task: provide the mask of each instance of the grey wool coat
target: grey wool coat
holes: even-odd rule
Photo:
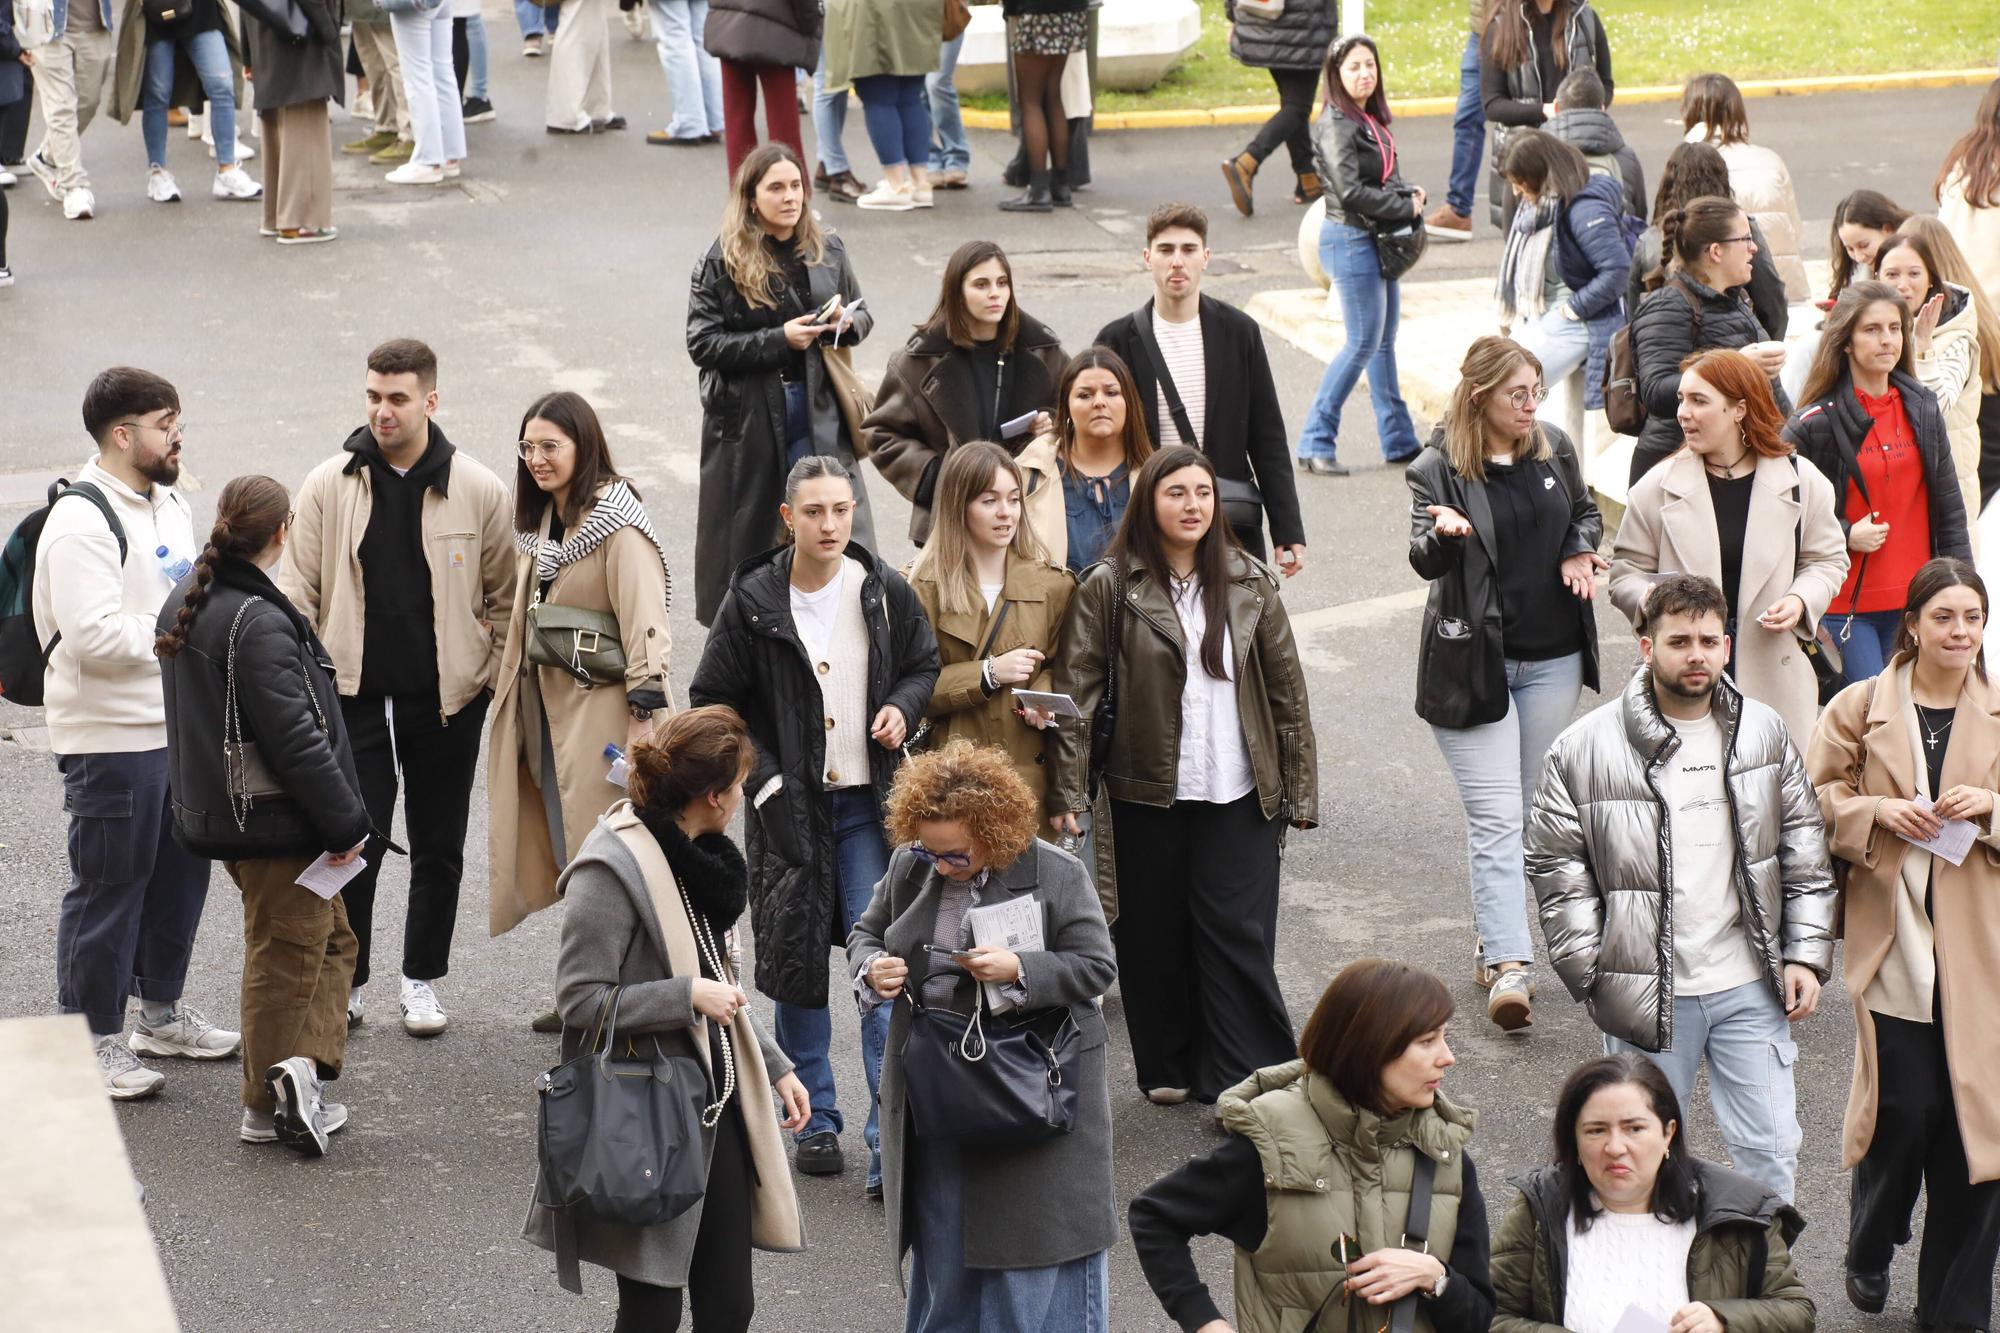
[[[1097,1002],[1116,977],[1111,937],[1089,876],[1075,856],[1038,839],[1010,865],[994,868],[981,895],[987,904],[1030,895],[1043,905],[1044,950],[1020,955],[1031,1012],[1066,1005],[1079,1029],[1079,1108],[1074,1132],[1035,1143],[980,1147],[962,1154],[964,1264],[973,1269],[1031,1268],[1067,1262],[1110,1248],[1119,1229],[1112,1175],[1110,1113],[1104,1053],[1109,1034]],[[906,847],[897,849],[870,905],[848,937],[849,974],[858,976],[867,960],[884,950],[909,964],[905,995],[920,994],[929,970],[928,943],[933,942],[941,890],[939,877]],[[901,997],[895,1002],[880,1079],[880,1139],[890,1251],[902,1276],[902,1257],[913,1241],[908,1214],[914,1195],[909,1175],[915,1131],[906,1097],[902,1054],[910,1034],[912,1006]],[[972,980],[961,977],[952,1008],[968,1014],[976,1002]]]

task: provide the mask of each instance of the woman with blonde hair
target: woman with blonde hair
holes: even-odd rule
[[[1489,991],[1488,1017],[1505,1031],[1531,1025],[1532,958],[1522,834],[1544,753],[1574,715],[1582,687],[1599,690],[1596,620],[1590,608],[1603,525],[1568,435],[1535,419],[1546,391],[1537,357],[1511,339],[1485,335],[1469,348],[1445,418],[1405,475],[1412,494],[1410,563],[1431,585],[1419,646],[1416,711],[1428,724],[1454,776],[1465,810],[1476,929],[1474,979]]]
[[[1898,232],[1922,237],[1930,245],[1938,267],[1938,278],[1971,292],[1978,338],[1975,372],[1978,388],[1977,432],[1979,443],[1979,482],[1976,507],[1970,491],[1965,497],[1969,514],[1982,513],[1988,500],[2000,485],[2000,279],[1989,283],[1973,265],[1956,231],[1942,219],[1915,214],[1904,222]]]
[[[1681,116],[1686,142],[1713,144],[1728,165],[1730,191],[1758,228],[1784,282],[1786,295],[1789,302],[1804,302],[1811,295],[1801,257],[1802,221],[1793,182],[1784,160],[1772,149],[1749,142],[1749,123],[1746,104],[1737,84],[1723,73],[1704,73],[1690,78],[1682,91]]]
[[[1980,442],[1978,422],[1983,362],[1987,348],[1992,346],[1992,360],[2000,363],[2000,349],[1987,340],[2000,337],[1989,308],[1986,329],[1979,324],[1983,298],[1976,298],[1974,290],[1946,279],[1930,237],[1911,229],[1912,218],[1878,249],[1875,267],[1880,280],[1896,290],[1911,314],[1912,359],[1916,377],[1935,397],[1944,418],[1970,528],[1978,514]],[[1949,241],[1949,233],[1929,218],[1933,232]]]
[[[1025,477],[1018,463],[1000,445],[975,440],[947,455],[937,480],[935,518],[930,539],[909,572],[909,582],[936,633],[941,669],[927,712],[934,746],[958,737],[1007,752],[1018,775],[1040,803],[1048,785],[1043,755],[1045,730],[1058,720],[1048,712],[1016,703],[1015,688],[1048,692],[1075,579],[1068,571],[1050,564],[1025,512]]]
[[[1762,369],[1737,350],[1709,349],[1683,362],[1678,419],[1684,447],[1633,485],[1616,538],[1609,591],[1613,604],[1639,628],[1645,623],[1645,600],[1659,574],[1673,572],[1703,576],[1722,588],[1728,608],[1725,627],[1730,639],[1729,673],[1743,694],[1779,711],[1795,741],[1809,735],[1818,711],[1817,677],[1798,643],[1816,634],[1818,623],[1845,577],[1849,562],[1830,480],[1779,436],[1784,423]]]
[[[847,426],[827,356],[830,349],[850,347],[866,337],[874,320],[860,302],[860,287],[839,237],[822,230],[806,205],[807,179],[797,152],[775,141],[751,150],[736,175],[721,231],[696,270],[689,302],[686,342],[698,372],[703,413],[695,569],[697,621],[711,624],[736,566],[778,544],[783,528],[777,517],[789,468],[809,453],[834,457],[854,481],[854,540],[873,547],[872,519],[856,461],[860,445]]]

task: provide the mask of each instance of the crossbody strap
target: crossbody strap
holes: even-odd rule
[[[1004,589],[997,601],[997,609],[984,641],[974,656],[982,661],[989,655],[1007,616],[1010,604],[1005,600]]]
[[[1428,1234],[1434,1186],[1436,1163],[1419,1148],[1415,1153],[1408,1209],[1402,1239],[1402,1248],[1415,1248],[1429,1253]],[[1413,1333],[1420,1293],[1413,1293],[1394,1303],[1387,1328],[1389,1333]],[[1335,1300],[1344,1296],[1345,1288],[1342,1282],[1336,1281],[1334,1288],[1300,1333],[1319,1333],[1322,1317]]]
[[[1185,442],[1199,450],[1200,444],[1188,414],[1166,365],[1163,353],[1157,342],[1146,309],[1141,309],[1131,317],[1139,344],[1148,359],[1149,366],[1168,405],[1170,416]]]

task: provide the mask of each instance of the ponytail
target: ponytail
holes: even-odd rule
[[[1719,196],[1704,196],[1687,201],[1685,206],[1668,210],[1660,218],[1662,237],[1662,269],[1678,268],[1685,270],[1699,261],[1709,246],[1728,240],[1733,232],[1738,218],[1746,216],[1743,209],[1733,199]]]
[[[235,478],[225,485],[218,502],[217,516],[207,542],[194,567],[192,580],[172,627],[156,636],[154,650],[157,658],[175,658],[185,644],[195,618],[208,597],[218,564],[227,556],[249,559],[266,550],[288,518],[290,501],[284,486],[269,477],[252,475]]]

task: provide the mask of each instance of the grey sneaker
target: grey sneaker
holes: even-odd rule
[[[154,1095],[165,1082],[164,1075],[142,1064],[132,1050],[116,1033],[99,1039],[96,1044],[96,1054],[107,1093],[115,1100],[134,1100]]]
[[[313,1060],[295,1055],[268,1068],[265,1075],[277,1103],[273,1119],[276,1136],[280,1142],[307,1157],[324,1157],[327,1147],[327,1131],[321,1123],[321,1086]]]
[[[279,1137],[274,1116],[245,1107],[238,1136],[243,1142],[257,1144],[277,1142]],[[343,1104],[321,1101],[319,1109],[319,1126],[325,1134],[330,1135],[345,1127],[348,1117],[347,1109]]]
[[[1514,968],[1500,972],[1495,978],[1489,992],[1487,1007],[1489,1019],[1504,1031],[1516,1031],[1532,1025],[1531,1002],[1533,991],[1531,978],[1526,968]]]
[[[224,1059],[235,1055],[241,1044],[240,1033],[216,1027],[196,1009],[178,1004],[166,1022],[156,1025],[149,1023],[141,1011],[129,1041],[131,1049],[138,1054],[208,1060]]]

